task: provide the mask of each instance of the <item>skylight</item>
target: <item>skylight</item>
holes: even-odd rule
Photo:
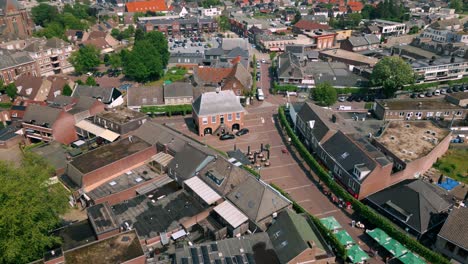
[[[349,153],[347,152],[345,152],[341,155],[342,159],[346,159],[349,155]]]
[[[111,181],[110,183],[109,181],[109,185],[113,186],[117,184],[115,181]]]

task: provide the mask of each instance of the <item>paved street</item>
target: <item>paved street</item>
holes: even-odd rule
[[[317,178],[298,156],[297,157],[288,151],[286,154],[281,151],[286,148],[287,143],[280,134],[276,118],[277,109],[279,105],[286,103],[286,97],[269,94],[269,89],[264,89],[266,97],[265,101],[261,102],[254,100],[253,104],[246,109],[248,111],[245,122],[245,127],[249,129],[250,133],[241,137],[237,137],[233,140],[221,141],[215,136],[198,137],[187,125],[192,123],[189,117],[158,118],[154,121],[161,123],[165,123],[188,135],[216,148],[224,151],[233,150],[235,144],[238,149],[246,152],[249,145],[252,151],[260,149],[260,144],[270,144],[271,148],[270,158],[271,166],[260,170],[261,179],[269,183],[273,183],[289,193],[291,197],[310,213],[320,218],[328,216],[334,216],[340,223],[362,247],[365,251],[369,252],[369,245],[373,245],[363,231],[350,226],[351,219],[360,220],[352,217],[352,210],[347,210],[339,207],[320,191],[317,186]],[[269,64],[261,64],[262,75],[261,83],[262,87],[269,88],[269,80],[267,74]],[[368,263],[383,263],[381,256],[371,259]]]

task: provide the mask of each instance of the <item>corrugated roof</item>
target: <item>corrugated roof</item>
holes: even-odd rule
[[[221,199],[221,196],[212,189],[198,177],[193,177],[183,182],[193,191],[209,205],[210,205]]]
[[[214,211],[230,224],[233,228],[236,228],[247,221],[248,217],[244,214],[232,204],[228,201],[224,201],[224,202],[214,208]]]

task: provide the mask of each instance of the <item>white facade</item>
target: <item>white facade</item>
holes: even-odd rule
[[[431,28],[427,28],[422,34],[423,39],[424,38],[430,38],[434,41],[444,43],[463,42],[468,44],[468,32],[457,32],[449,30],[440,30]]]
[[[212,17],[216,16],[220,16],[222,12],[221,11],[221,10],[216,7],[210,7],[212,8],[207,8],[202,10],[202,12],[203,16]]]
[[[432,80],[443,79],[454,79],[463,78],[464,76],[468,76],[468,61],[458,62],[436,65],[428,65],[420,67],[413,67],[414,72],[418,74],[423,76],[426,81]]]

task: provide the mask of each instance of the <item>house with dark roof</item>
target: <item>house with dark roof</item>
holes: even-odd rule
[[[118,106],[122,104],[124,100],[121,92],[117,89],[113,87],[89,86],[76,84],[76,85],[71,96],[73,97],[84,96],[91,97],[99,100],[104,103],[107,107],[112,108]]]
[[[70,144],[78,139],[75,129],[75,119],[73,115],[62,109],[39,105],[32,104],[27,107],[23,117],[22,127],[24,136],[31,141],[37,141],[37,140],[46,142],[55,141],[65,144]]]
[[[404,229],[410,234],[419,239],[426,233],[444,224],[447,218],[449,210],[453,205],[451,198],[447,191],[431,183],[421,180],[405,180],[367,197],[366,202],[372,207],[388,218],[393,222]]]
[[[218,134],[223,131],[226,132],[236,130],[240,130],[244,125],[244,119],[245,111],[241,104],[239,99],[232,90],[227,90],[223,91],[209,92],[200,95],[192,104],[193,111],[192,115],[194,123],[200,136],[211,134]]]
[[[191,104],[193,100],[194,87],[191,83],[187,82],[174,82],[169,84],[165,84],[163,90],[164,100],[164,104],[169,105],[182,105]]]
[[[127,101],[127,107],[131,109],[139,112],[141,108],[145,106],[156,106],[164,104],[163,88],[159,86],[140,86],[134,85],[127,89],[127,95],[126,93]]]
[[[379,37],[375,35],[371,34],[366,34],[362,36],[353,36],[346,39],[341,42],[340,48],[346,50],[355,52],[371,50],[377,49],[379,47],[380,41]]]
[[[289,209],[286,209],[279,213],[273,224],[268,228],[267,232],[278,256],[280,263],[282,264],[305,263],[310,262],[324,264],[335,262],[335,257],[331,249],[320,234],[315,226],[312,222],[307,220],[305,216],[300,215]]]
[[[176,181],[182,186],[182,182],[193,177],[204,167],[216,157],[210,155],[186,142],[183,148],[174,155],[174,157],[168,165],[168,175]]]
[[[14,146],[23,141],[23,138],[20,133],[16,132],[21,131],[20,129],[12,125],[6,127],[2,129],[0,129],[0,148],[3,149],[7,149]]]
[[[436,250],[453,261],[456,261],[460,263],[468,263],[468,225],[465,223],[468,218],[468,208],[464,207],[460,207],[458,208],[453,208],[445,222],[437,237],[435,245]]]
[[[36,62],[27,52],[23,51],[12,51],[4,49],[0,49],[0,79],[4,84],[8,84],[14,82],[19,76],[23,75],[27,76],[32,77],[40,76],[40,70]]]

